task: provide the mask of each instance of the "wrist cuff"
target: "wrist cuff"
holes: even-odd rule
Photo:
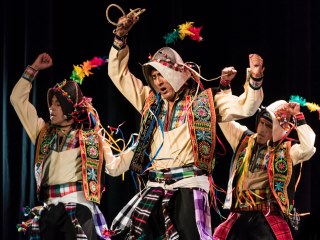
[[[300,125],[306,124],[306,121],[303,113],[301,112],[299,113],[295,115],[294,116],[295,120],[296,119],[297,126],[302,126]]]
[[[27,80],[32,83],[35,79],[39,71],[33,68],[29,65],[28,65],[25,70],[22,76],[22,78],[26,79]]]
[[[220,89],[222,90],[226,90],[231,89],[231,85],[230,84],[224,85],[225,84],[220,84]]]
[[[263,76],[260,78],[255,78],[250,75],[250,78],[249,83],[250,87],[254,89],[255,90],[257,90],[261,88],[263,80]]]
[[[252,89],[257,90],[261,88],[262,84],[262,77],[261,79],[257,81],[255,80],[251,77],[250,76],[249,85]]]
[[[119,50],[123,49],[126,45],[127,35],[126,35],[122,37],[118,37],[120,36],[115,35],[113,43],[113,47],[118,50]]]
[[[252,76],[252,74],[250,74],[250,78],[254,80],[255,81],[261,81],[262,80],[264,76],[262,74],[262,76],[257,78]]]

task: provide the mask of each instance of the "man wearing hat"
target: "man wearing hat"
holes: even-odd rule
[[[104,239],[109,239],[104,233],[107,229],[106,223],[97,205],[100,201],[104,183],[104,172],[116,177],[128,169],[133,152],[128,150],[118,157],[114,157],[109,144],[98,134],[101,129],[98,113],[94,109],[91,103],[91,99],[84,96],[78,84],[71,80],[64,80],[48,90],[47,98],[50,115],[50,121],[46,122],[38,116],[36,109],[29,101],[29,97],[33,82],[39,71],[48,68],[53,64],[50,56],[46,53],[42,53],[36,59],[32,65],[28,66],[22,76],[13,89],[10,100],[20,120],[30,139],[35,146],[35,174],[37,186],[37,198],[45,205],[33,208],[25,214],[33,215],[33,219],[23,224],[22,228],[30,227],[30,239],[62,240],[85,239],[97,240],[97,235]]]
[[[250,55],[250,76],[245,85],[245,93],[240,96],[219,93],[214,89],[203,89],[198,75],[185,64],[180,56],[174,49],[168,47],[160,48],[142,67],[143,73],[148,85],[143,85],[142,81],[135,77],[128,68],[129,56],[129,48],[126,43],[127,33],[138,19],[131,15],[119,19],[112,48],[109,54],[108,74],[115,85],[120,91],[142,115],[138,144],[129,169],[140,175],[148,178],[146,188],[137,194],[121,211],[112,223],[111,229],[115,234],[129,231],[126,239],[205,239],[212,239],[211,219],[209,201],[209,191],[213,189],[210,181],[215,159],[216,127],[216,121],[229,121],[235,119],[239,119],[253,115],[262,101],[263,93],[261,88],[264,68],[262,58],[256,54]],[[222,73],[226,80],[235,75],[237,71],[232,67],[224,69]],[[196,89],[198,84],[202,90]]]
[[[294,201],[297,167],[305,161],[309,160],[315,152],[315,134],[306,122],[303,114],[300,110],[300,104],[278,100],[260,111],[257,115],[256,133],[252,132],[246,127],[234,121],[219,124],[227,140],[230,144],[234,152],[230,167],[230,171],[226,198],[223,208],[231,210],[228,218],[215,229],[214,234],[215,239],[222,240],[272,239],[285,240],[293,239],[289,224],[296,228],[297,220],[294,216]],[[296,129],[299,141],[287,138],[292,128]]]

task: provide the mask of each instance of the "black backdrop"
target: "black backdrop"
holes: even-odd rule
[[[53,57],[54,67],[40,73],[37,80],[33,85],[31,99],[44,119],[48,119],[48,112],[45,99],[47,89],[56,83],[70,76],[74,64],[79,64],[95,56],[107,56],[113,40],[113,26],[107,23],[105,11],[109,4],[117,3],[127,12],[135,8],[146,8],[146,12],[141,15],[140,20],[129,34],[128,42],[131,52],[130,69],[142,79],[141,64],[147,61],[147,57],[165,44],[163,36],[187,21],[194,22],[194,26],[203,26],[201,34],[205,40],[199,43],[189,39],[179,40],[171,46],[181,53],[184,60],[198,63],[201,67],[203,76],[207,79],[217,77],[224,66],[233,66],[238,70],[238,74],[232,85],[234,94],[241,94],[245,76],[245,70],[248,65],[248,53],[258,53],[264,58],[266,68],[263,88],[265,95],[263,104],[267,105],[278,99],[288,100],[291,95],[300,95],[310,102],[320,103],[319,76],[319,44],[320,2],[308,0],[302,1],[295,0],[225,1],[215,1],[201,0],[192,2],[177,0],[139,0],[135,1],[123,0],[106,1],[18,0],[1,0],[1,43],[2,49],[0,61],[2,81],[1,142],[1,171],[2,175],[1,194],[1,239],[23,239],[23,235],[16,232],[15,225],[23,220],[20,207],[36,203],[32,167],[34,149],[26,135],[9,101],[11,90],[23,72],[26,65],[31,64],[39,53],[48,52]],[[138,131],[139,115],[113,85],[107,75],[106,67],[103,67],[83,83],[82,88],[85,95],[93,98],[93,103],[104,125],[116,126],[124,122],[122,129],[127,141],[130,133]],[[300,212],[311,212],[309,216],[303,217],[300,229],[295,234],[295,239],[319,239],[320,216],[319,197],[319,152],[303,166],[303,175],[297,192],[296,205]],[[121,177],[106,177],[106,191],[102,199],[101,208],[110,224],[112,219],[136,191],[130,174],[126,173],[123,181]],[[219,136],[225,144],[228,150],[227,156],[218,159],[214,175],[216,183],[223,188],[226,184],[231,150],[218,128]],[[308,122],[316,133],[320,132],[318,114],[302,107]],[[240,121],[254,130],[254,117]],[[110,16],[115,22],[119,14],[116,9],[111,9]],[[220,222],[218,215],[213,212],[213,222],[214,226]],[[207,86],[216,86],[218,82],[203,82]],[[315,146],[319,148],[318,136]]]

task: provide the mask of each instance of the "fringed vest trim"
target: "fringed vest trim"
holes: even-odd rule
[[[288,215],[290,210],[290,203],[293,201],[289,199],[288,192],[288,186],[290,182],[292,174],[292,170],[293,164],[289,154],[291,146],[291,141],[287,141],[280,144],[275,150],[270,152],[270,156],[268,166],[268,175],[270,186],[272,192],[274,197],[278,203],[280,207],[282,212]],[[239,156],[243,150],[244,151],[251,136],[245,136],[241,142],[234,156],[233,161],[231,175],[235,176],[234,175],[241,163],[243,159],[239,159]],[[273,153],[276,152],[276,154]]]

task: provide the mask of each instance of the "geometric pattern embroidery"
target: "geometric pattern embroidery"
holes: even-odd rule
[[[101,182],[102,162],[103,164],[101,148],[99,142],[99,137],[97,133],[96,133],[94,129],[88,130],[79,130],[79,140],[81,152],[82,166],[83,188],[84,193],[87,200],[93,202],[100,203],[101,195]]]
[[[277,172],[284,173],[286,173],[288,169],[287,162],[285,160],[281,159],[280,159],[275,163],[275,167],[277,171]]]
[[[134,154],[131,161],[129,169],[137,173],[138,174],[142,174],[145,169],[150,161],[146,155],[146,151],[150,144],[151,139],[152,131],[156,123],[155,118],[157,118],[161,108],[161,104],[158,98],[155,94],[151,93],[146,100],[144,107],[144,114],[142,117],[142,123],[140,128],[138,145],[135,149]]]
[[[273,171],[271,172],[273,181],[272,186],[272,190],[274,191],[274,195],[280,206],[283,212],[287,214],[289,213],[289,202],[287,190],[292,174],[292,161],[289,154],[290,147],[291,141],[287,141],[282,143],[272,152],[270,160],[269,165]]]
[[[50,139],[53,139],[53,134],[48,133],[49,126],[48,122],[42,129],[39,134],[36,144],[35,158],[35,162],[34,166],[35,176],[37,187],[37,192],[38,198],[39,198],[41,179],[42,181],[42,169],[43,163],[47,157],[50,151],[50,146],[51,142]]]
[[[48,134],[46,135],[45,135],[40,145],[40,150],[41,154],[48,154],[50,149],[51,142],[52,136]]]
[[[188,113],[188,121],[189,127],[193,150],[193,154],[195,157],[195,165],[201,169],[205,170],[211,173],[214,167],[214,155],[216,135],[216,119],[214,106],[213,97],[211,89],[207,89],[199,94],[196,99],[192,102],[192,108],[193,109],[189,108]]]
[[[87,153],[90,158],[95,158],[93,159],[97,158],[98,154],[98,150],[96,146],[88,146],[87,149]]]

